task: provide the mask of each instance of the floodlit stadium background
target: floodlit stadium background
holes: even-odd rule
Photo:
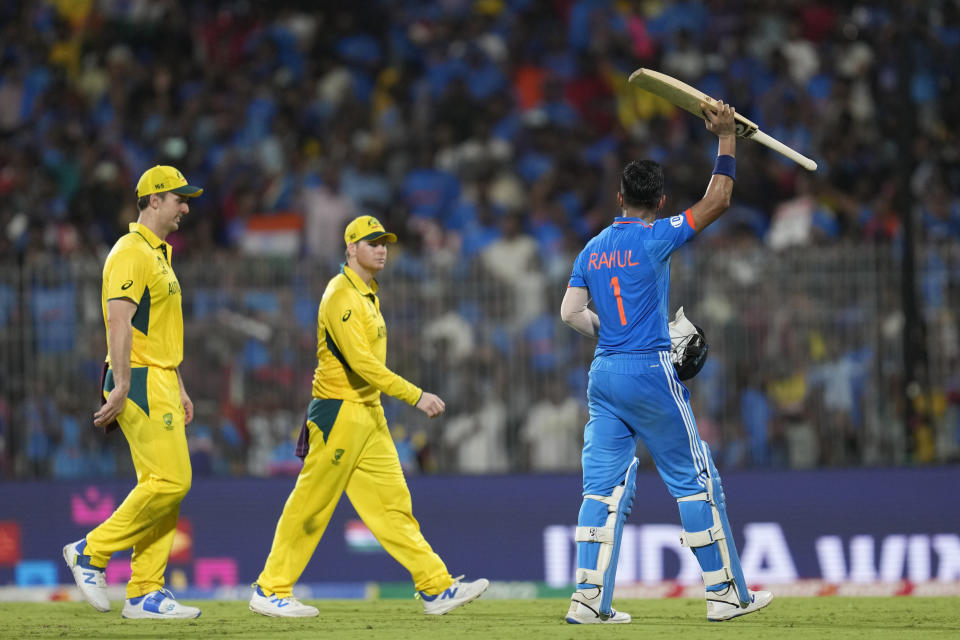
[[[774,531],[749,525],[776,523],[796,571],[760,576],[771,583],[927,584],[956,585],[960,577],[960,518],[936,492],[957,482],[960,445],[960,146],[958,140],[960,13],[955,2],[921,2],[881,8],[866,3],[790,2],[669,3],[563,1],[337,2],[31,2],[0,4],[0,581],[46,598],[69,576],[56,562],[59,546],[88,530],[131,486],[132,467],[121,435],[104,440],[89,425],[105,343],[99,304],[100,270],[108,248],[136,216],[133,183],[153,163],[171,163],[206,190],[171,243],[184,297],[187,345],[183,373],[198,414],[188,431],[195,478],[172,571],[189,587],[246,584],[265,554],[276,515],[300,465],[292,452],[315,364],[315,315],[322,288],[342,260],[342,228],[353,215],[372,212],[401,237],[380,280],[393,369],[447,400],[448,414],[432,423],[396,401],[384,401],[425,532],[443,556],[484,567],[476,557],[457,555],[444,505],[452,485],[468,510],[489,515],[470,524],[476,542],[497,536],[505,514],[525,533],[526,563],[511,563],[489,578],[559,589],[579,496],[577,477],[590,343],[558,322],[558,309],[574,255],[614,215],[618,170],[629,158],[652,157],[666,165],[670,213],[691,205],[705,189],[716,145],[701,122],[625,85],[628,74],[641,65],[669,73],[730,102],[767,131],[821,164],[813,175],[755,144],[740,142],[734,207],[673,259],[673,301],[708,333],[711,360],[690,386],[699,427],[727,480],[730,511],[743,545],[754,534],[760,569],[783,557]],[[666,542],[678,520],[642,449],[646,475],[621,582],[696,581]],[[317,586],[339,581],[405,580],[347,509],[331,528],[317,555],[358,554],[335,578],[318,566],[304,579]],[[826,489],[803,516],[781,508],[816,486],[860,486],[872,499]],[[242,547],[229,546],[238,529],[220,526],[239,510],[257,523]],[[914,490],[912,518],[877,517],[893,508],[883,496],[903,494]],[[240,486],[253,504],[234,505],[226,498]],[[514,492],[536,507],[502,506]],[[493,480],[510,483],[500,494],[481,491]]]

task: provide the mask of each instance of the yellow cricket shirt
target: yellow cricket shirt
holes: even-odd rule
[[[109,326],[107,322],[107,301],[120,298],[128,299],[138,305],[132,320],[133,334],[130,366],[151,366],[170,369],[179,366],[183,357],[183,325],[181,289],[170,262],[172,249],[147,227],[136,223],[130,223],[129,233],[121,237],[113,247],[105,262],[102,281],[102,309],[109,340]],[[108,352],[107,363],[111,359]]]
[[[342,272],[330,280],[323,295],[318,311],[318,362],[313,381],[313,396],[317,398],[339,399],[369,404],[379,404],[381,391],[415,406],[422,394],[422,390],[387,368],[385,364],[387,347],[386,328],[377,297],[378,285],[374,279],[370,288],[349,266],[344,266]]]

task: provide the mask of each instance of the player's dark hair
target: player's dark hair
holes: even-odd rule
[[[623,170],[621,178],[620,190],[625,206],[640,209],[657,209],[663,192],[664,180],[662,166],[651,160],[641,160],[628,163]]]
[[[161,199],[165,198],[166,194],[171,192],[158,192],[154,194],[150,194],[137,198],[137,205],[138,211],[143,211],[149,207],[150,201],[150,197],[153,195],[158,195]]]

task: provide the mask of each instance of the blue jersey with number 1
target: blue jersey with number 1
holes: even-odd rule
[[[596,356],[617,353],[648,353],[670,349],[668,322],[668,301],[670,281],[670,255],[696,234],[692,218],[688,209],[683,214],[657,220],[651,225],[638,218],[617,217],[614,223],[588,242],[575,261],[569,287],[586,287],[593,300],[600,323]]]

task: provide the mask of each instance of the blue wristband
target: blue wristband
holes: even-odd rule
[[[718,155],[716,159],[713,174],[718,174],[725,175],[734,180],[736,179],[736,160],[734,156],[728,155]]]

